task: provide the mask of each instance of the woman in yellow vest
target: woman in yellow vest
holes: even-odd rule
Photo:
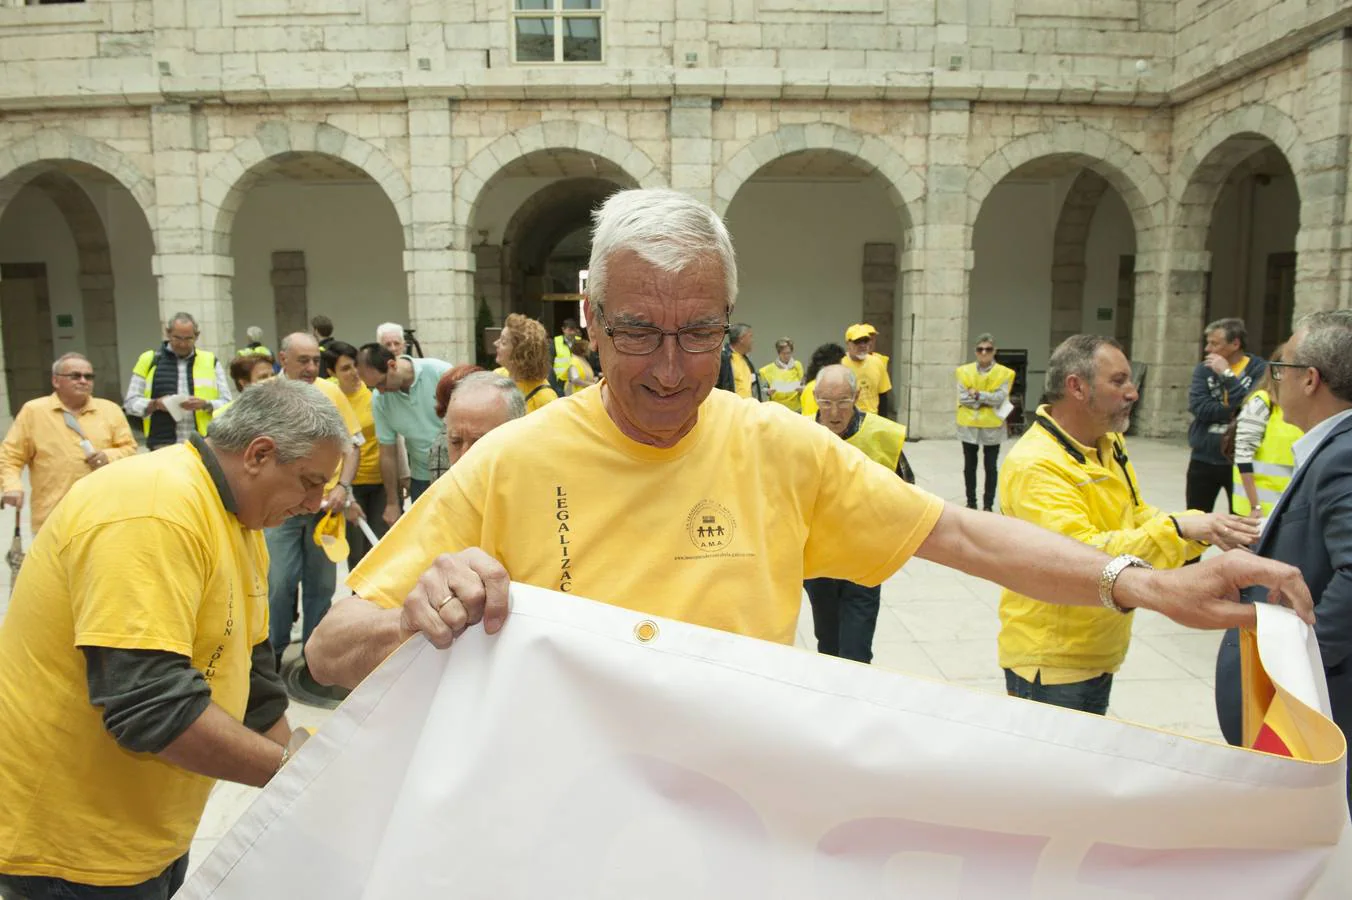
[[[995,362],[995,345],[991,334],[983,333],[976,340],[977,361],[959,367],[956,371],[957,385],[957,431],[964,450],[964,472],[967,508],[976,509],[976,474],[978,453],[983,457],[985,475],[983,510],[993,511],[998,476],[997,467],[1000,446],[1006,438],[1005,420],[998,411],[1008,400],[1014,377],[1014,371]]]
[[[815,398],[815,384],[819,372],[827,366],[841,364],[846,354],[844,347],[835,343],[828,343],[818,347],[813,353],[804,376],[805,383],[801,395],[801,411],[803,415],[815,418],[818,412],[818,405]]]
[[[794,346],[791,339],[785,337],[776,341],[777,359],[758,370],[762,379],[768,386],[770,400],[781,404],[795,412],[802,412],[801,400],[804,381],[804,368],[802,363],[793,357]]]
[[[1285,421],[1273,388],[1269,366],[1258,388],[1247,397],[1236,420],[1234,443],[1234,472],[1233,513],[1246,516],[1256,513],[1265,519],[1289,484],[1294,473],[1293,443],[1304,434],[1300,428]],[[1284,344],[1273,352],[1270,362],[1280,362],[1283,358]]]

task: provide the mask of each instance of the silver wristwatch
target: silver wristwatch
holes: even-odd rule
[[[1098,584],[1100,602],[1105,607],[1120,613],[1126,613],[1131,611],[1122,607],[1114,600],[1113,595],[1116,582],[1122,571],[1130,567],[1153,569],[1154,567],[1138,557],[1128,554],[1121,554],[1110,561],[1104,568],[1099,577]]]

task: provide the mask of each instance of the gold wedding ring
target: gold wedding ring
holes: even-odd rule
[[[436,611],[440,612],[447,604],[456,599],[456,595],[452,592],[439,602],[435,607]]]

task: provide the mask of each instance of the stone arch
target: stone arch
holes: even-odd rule
[[[379,185],[393,206],[403,230],[405,247],[410,247],[411,211],[411,191],[406,177],[383,152],[365,140],[329,124],[273,121],[261,125],[254,136],[242,141],[206,175],[202,182],[203,221],[210,224],[210,239],[213,252],[228,257],[233,220],[250,188],[266,170],[270,161],[287,154],[315,153],[338,158],[360,169]]]
[[[1236,108],[1214,119],[1192,143],[1175,170],[1172,195],[1177,198],[1178,206],[1173,236],[1175,252],[1205,254],[1213,210],[1229,175],[1236,165],[1269,144],[1275,146],[1284,156],[1295,178],[1298,195],[1302,198],[1308,196],[1303,169],[1295,163],[1305,160],[1305,147],[1298,125],[1286,114],[1271,106],[1257,105]]]
[[[1053,240],[1052,279],[1052,308],[1050,346],[1054,348],[1067,338],[1081,331],[1086,273],[1085,257],[1090,228],[1100,202],[1110,186],[1106,179],[1092,170],[1084,170],[1075,178],[1059,213]]]
[[[829,150],[853,157],[871,165],[888,184],[890,197],[906,232],[919,223],[924,210],[921,201],[925,193],[925,181],[891,146],[878,137],[861,134],[833,124],[816,123],[805,125],[787,125],[753,140],[722,167],[714,181],[714,210],[723,216],[740,188],[765,165],[783,156],[806,150]]]
[[[1141,153],[1107,132],[1082,125],[1065,124],[1046,131],[1017,138],[990,154],[968,178],[968,227],[974,227],[983,203],[997,184],[1013,171],[1032,161],[1051,156],[1062,157],[1098,174],[1122,196],[1131,214],[1137,237],[1138,255],[1162,249],[1159,233],[1161,207],[1167,197],[1163,180]]]
[[[123,154],[105,143],[60,129],[45,129],[29,137],[0,148],[0,215],[13,195],[28,181],[28,177],[14,178],[9,177],[21,169],[35,173],[53,168],[62,160],[71,160],[91,167],[114,179],[132,195],[154,232],[156,198],[153,178],[135,165]]]
[[[457,177],[454,187],[454,222],[464,228],[472,226],[479,198],[484,188],[497,173],[511,163],[532,153],[548,149],[571,149],[596,156],[615,164],[636,184],[642,187],[662,187],[667,185],[666,178],[646,152],[624,137],[603,127],[584,122],[555,120],[534,125],[498,138],[475,155]]]

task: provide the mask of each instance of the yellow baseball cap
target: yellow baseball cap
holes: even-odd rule
[[[845,335],[847,342],[859,341],[877,333],[876,329],[872,326],[866,323],[861,323],[850,326],[846,331]]]
[[[336,508],[332,508],[315,524],[313,540],[320,546],[328,558],[334,562],[341,562],[347,559],[349,548],[345,533],[345,520],[342,512]]]

